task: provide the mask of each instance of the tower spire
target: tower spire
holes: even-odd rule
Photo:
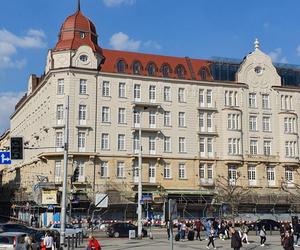
[[[77,11],[81,11],[80,0],[77,0]]]

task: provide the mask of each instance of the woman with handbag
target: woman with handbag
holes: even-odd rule
[[[94,236],[89,236],[89,241],[88,245],[87,250],[101,250],[101,247],[99,243],[95,238]]]

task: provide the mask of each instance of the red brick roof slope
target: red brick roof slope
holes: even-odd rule
[[[125,74],[133,74],[133,64],[138,61],[141,65],[141,69],[139,75],[148,76],[148,68],[149,64],[154,64],[156,69],[154,76],[159,77],[163,77],[162,69],[163,65],[167,65],[170,67],[169,78],[185,79],[192,80],[213,80],[209,69],[210,61],[206,60],[198,59],[191,59],[187,57],[178,57],[158,55],[148,54],[143,53],[122,51],[106,49],[103,49],[103,54],[107,60],[105,62],[102,66],[101,71],[105,72],[114,73],[118,73],[118,69],[117,65],[120,60],[123,60],[125,63]],[[181,66],[184,70],[183,71],[184,73],[182,77],[179,77],[176,69]],[[204,69],[206,72],[206,79],[201,79],[200,71]]]

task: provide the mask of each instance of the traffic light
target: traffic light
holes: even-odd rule
[[[10,147],[11,153],[11,159],[16,160],[22,160],[23,158],[23,138],[21,137],[11,137],[11,143]]]

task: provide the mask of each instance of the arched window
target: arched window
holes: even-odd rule
[[[181,79],[184,78],[184,72],[185,74],[184,69],[182,65],[178,65],[176,68],[176,71],[177,77]]]
[[[162,66],[162,73],[163,77],[169,77],[170,70],[169,66],[165,64],[165,65]]]
[[[123,60],[119,60],[117,64],[117,69],[118,73],[125,73],[125,61]]]
[[[201,80],[206,80],[207,76],[207,72],[205,68],[201,68],[200,73]]]
[[[140,63],[138,62],[134,62],[133,65],[133,74],[137,74],[137,75],[141,74],[141,68],[142,68]]]
[[[156,68],[154,64],[152,63],[151,62],[148,66],[148,75],[151,76],[155,76]]]

